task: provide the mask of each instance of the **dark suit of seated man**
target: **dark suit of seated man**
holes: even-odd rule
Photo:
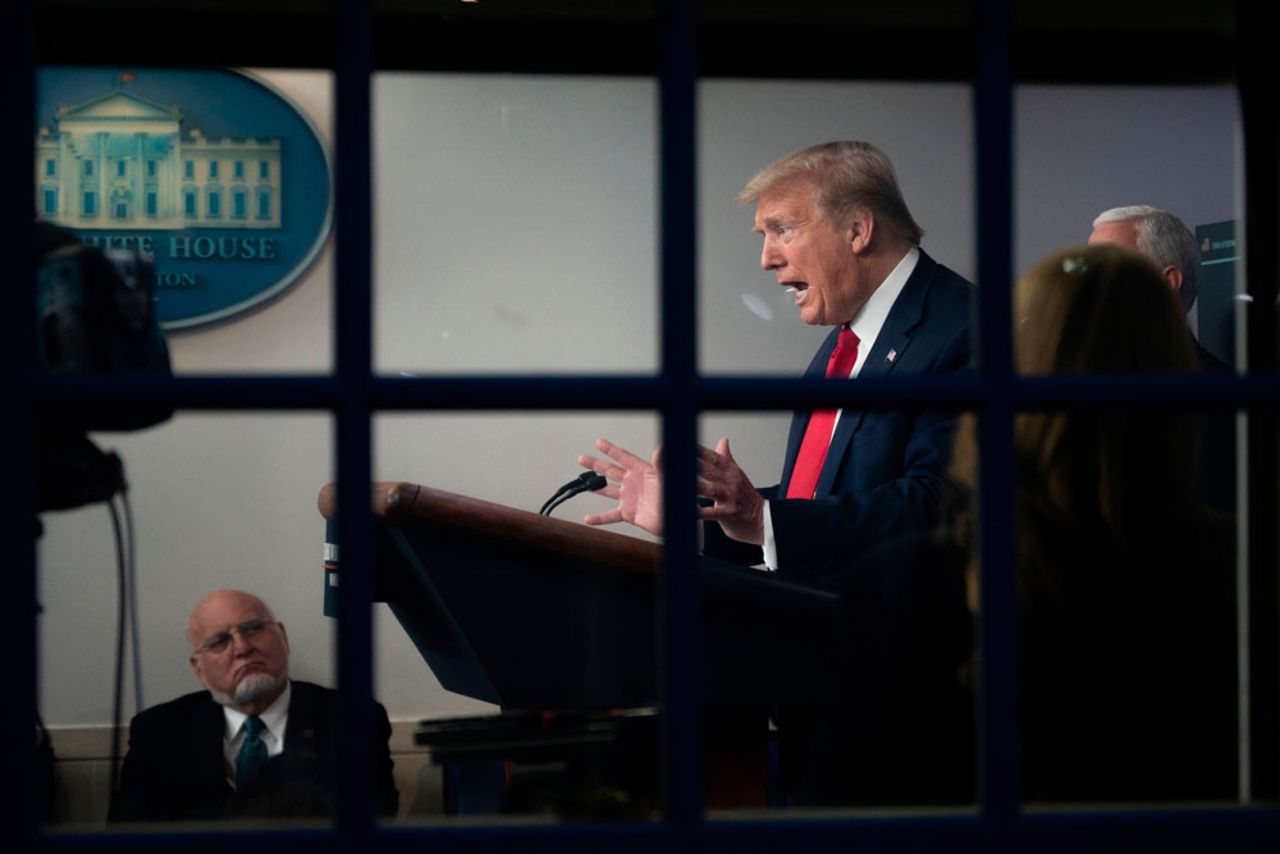
[[[191,644],[190,665],[206,689],[145,710],[131,721],[129,748],[109,813],[109,821],[208,820],[237,817],[294,817],[334,815],[337,728],[336,723],[337,692],[287,677],[289,646],[285,628],[258,597],[235,590],[218,590],[201,599],[190,616],[186,633]],[[390,725],[384,708],[378,703],[375,714],[376,802],[380,813],[394,816],[398,803],[388,745]]]

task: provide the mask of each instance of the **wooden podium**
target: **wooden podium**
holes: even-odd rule
[[[660,544],[406,482],[374,483],[376,599],[387,603],[443,687],[509,710],[590,712],[658,706]],[[703,630],[703,703],[719,709],[753,707],[762,757],[766,731],[763,709],[772,704],[818,701],[831,686],[830,633],[839,602],[834,594],[784,581],[767,573],[699,556],[690,564],[701,575]],[[319,510],[331,523],[336,509],[336,487],[331,483],[319,493]],[[326,564],[329,585],[347,569],[335,561]],[[709,804],[715,801],[715,768],[709,768]],[[716,750],[708,734],[708,752]]]

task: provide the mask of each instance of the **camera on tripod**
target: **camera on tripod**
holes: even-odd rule
[[[37,222],[36,318],[38,351],[37,371],[42,375],[139,373],[166,377],[171,375],[168,347],[156,316],[154,258],[136,249],[100,249],[82,243],[72,232],[46,223]],[[104,453],[87,437],[90,431],[134,431],[160,423],[172,417],[173,406],[150,404],[142,406],[107,406],[79,409],[73,406],[43,406],[39,413],[37,504],[39,511],[69,509],[110,498],[124,486],[122,465],[114,453]]]

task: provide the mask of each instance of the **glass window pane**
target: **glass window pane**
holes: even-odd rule
[[[389,594],[377,613],[377,688],[403,741],[416,751],[396,773],[412,781],[402,793],[400,820],[413,822],[513,820],[645,820],[655,817],[659,793],[655,593],[660,550],[635,528],[597,529],[581,525],[584,515],[602,512],[614,503],[600,496],[567,494],[568,504],[550,506],[547,519],[536,514],[564,483],[577,479],[579,454],[596,453],[593,439],[602,435],[636,448],[653,448],[657,423],[650,414],[467,414],[452,415],[381,415],[375,420],[376,479],[392,484],[399,499],[378,529],[378,582]]]
[[[785,454],[791,414],[705,415],[700,425],[702,444],[722,454],[727,436],[733,458],[749,481],[762,489],[770,512],[763,547],[751,543],[738,526],[707,522],[703,530],[705,642],[704,708],[708,811],[719,818],[750,809],[799,810],[970,809],[976,799],[975,662],[976,563],[970,558],[972,527],[965,498],[973,473],[920,466],[877,484],[856,484],[858,469],[870,466],[868,444],[830,445],[832,483],[821,483],[812,499],[787,498],[801,468],[795,448]],[[892,409],[866,411],[857,432],[908,415]],[[958,423],[953,415],[911,414],[951,437]],[[908,518],[881,532],[891,513]],[[958,458],[973,463],[972,446],[965,444]],[[723,476],[717,462],[712,484]],[[726,506],[718,500],[707,513]]]
[[[785,155],[816,144],[845,139],[870,141],[890,159],[910,214],[926,233],[921,246],[929,257],[972,281],[974,275],[972,104],[970,89],[964,85],[851,82],[706,80],[700,84],[699,149],[700,368],[705,372],[801,374],[832,325],[847,321],[818,318],[808,327],[794,292],[785,291],[781,279],[813,277],[815,294],[822,288],[819,270],[778,271],[775,259],[762,271],[762,236],[753,232],[754,204],[737,204],[737,195],[759,170]]]
[[[1197,338],[1199,359],[1207,370],[1227,370],[1243,366],[1246,295],[1239,244],[1243,198],[1239,190],[1239,99],[1232,87],[1099,87],[1024,85],[1015,90],[1015,169],[1016,191],[1015,268],[1021,275],[1051,252],[1093,241],[1111,242],[1143,253],[1157,264],[1179,297],[1191,334]],[[1063,116],[1071,116],[1069,145],[1064,138]],[[1128,210],[1142,205],[1157,211]]]
[[[375,254],[376,364],[381,371],[625,372],[652,371],[656,367],[656,170],[655,87],[652,80],[629,78],[579,78],[381,73],[374,79]]]
[[[325,371],[331,364],[332,294],[329,230],[332,218],[331,73],[280,69],[240,72],[222,70],[154,68],[133,72],[91,67],[47,66],[37,73],[38,148],[66,161],[41,185],[72,201],[45,210],[41,219],[101,248],[147,251],[154,257],[157,316],[169,336],[175,373]],[[273,166],[254,189],[269,202],[255,205],[246,188],[218,183],[220,157],[223,179],[249,154]],[[145,186],[132,186],[142,174],[126,164],[145,159]]]
[[[1236,517],[1208,503],[1194,484],[1203,462],[1191,440],[1198,431],[1202,454],[1217,460],[1230,490],[1236,487],[1234,412],[1148,411],[1022,413],[1017,418],[1017,538],[1019,598],[1019,679],[1022,794],[1029,805],[1236,802],[1241,795],[1241,748],[1250,738],[1240,713],[1249,696],[1239,675],[1242,616],[1248,596]]]
[[[102,500],[43,515],[39,557],[40,708],[58,758],[54,828],[102,829],[108,816],[116,632],[125,631],[122,719],[121,750],[127,755],[115,817],[173,831],[182,818],[206,829],[303,821],[328,823],[332,814],[332,696],[317,685],[334,686],[332,630],[321,610],[322,584],[316,563],[323,527],[315,515],[315,494],[331,476],[331,420],[328,415],[183,414],[136,433],[89,434],[98,448],[119,453],[127,480],[136,555],[129,599],[134,625],[118,626],[116,550],[109,507]],[[59,465],[84,447],[71,439],[50,442],[42,452],[42,487],[67,496],[95,484],[78,468]],[[237,780],[238,743],[223,740],[233,722],[224,709],[261,714],[266,761]],[[262,602],[228,594],[226,590],[248,591]],[[218,702],[202,686],[225,695]]]

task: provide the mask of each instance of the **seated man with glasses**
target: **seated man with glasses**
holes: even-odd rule
[[[129,748],[111,804],[109,821],[132,821],[333,815],[338,732],[336,726],[337,692],[287,677],[289,646],[285,628],[259,598],[241,591],[219,590],[205,596],[192,611],[186,630],[192,650],[188,661],[205,690],[145,710],[131,721]],[[376,801],[379,812],[394,816],[398,803],[388,745],[390,725],[384,708],[379,703],[375,709]]]

